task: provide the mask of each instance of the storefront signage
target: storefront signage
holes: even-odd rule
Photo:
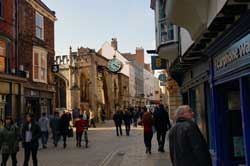
[[[167,61],[166,60],[161,58],[158,56],[151,56],[152,70],[163,70],[167,68]]]
[[[54,73],[58,73],[59,71],[59,65],[52,65],[52,72]]]
[[[214,58],[214,66],[215,76],[219,76],[224,74],[241,67],[245,65],[250,63],[250,34],[245,37],[231,46],[230,48]]]
[[[166,74],[160,74],[158,77],[158,79],[162,82],[166,82],[167,79]]]
[[[120,71],[122,68],[122,62],[115,57],[109,61],[108,64],[108,69],[112,72],[116,73]]]

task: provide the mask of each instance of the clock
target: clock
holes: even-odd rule
[[[122,68],[122,62],[115,57],[109,61],[108,64],[108,69],[112,72],[116,73],[120,71]]]

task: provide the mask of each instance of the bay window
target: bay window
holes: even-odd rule
[[[0,72],[6,72],[6,65],[8,61],[7,57],[6,48],[7,50],[7,45],[5,41],[0,39]]]
[[[40,14],[37,12],[36,13],[36,37],[38,37],[38,38],[43,40],[44,38],[44,17]]]
[[[33,80],[37,82],[40,82],[47,83],[47,51],[41,48],[37,48],[37,47],[33,49]]]

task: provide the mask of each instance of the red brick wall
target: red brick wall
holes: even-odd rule
[[[54,51],[54,22],[49,19],[46,17],[44,17],[44,40],[41,40],[35,37],[35,12],[36,12],[34,8],[24,0],[20,0],[19,3],[19,21],[20,19],[19,28],[20,26],[19,33],[19,52],[20,64],[23,64],[25,70],[29,71],[30,75],[29,81],[34,85],[37,86],[41,86],[42,84],[33,82],[33,71],[32,73],[33,65],[32,61],[33,53],[33,46],[36,46],[44,48],[48,51],[47,60],[48,64],[47,65],[48,69],[47,74],[48,72],[48,83],[51,84],[53,83],[53,76],[51,72],[51,65],[53,65],[55,52]]]
[[[10,63],[10,67],[13,68],[15,67],[15,1],[13,0],[4,0],[3,3],[3,16],[4,17],[0,18],[0,36],[5,38],[9,40],[10,40],[9,47],[11,49],[7,50],[9,51]]]

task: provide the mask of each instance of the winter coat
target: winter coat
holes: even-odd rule
[[[61,117],[60,122],[60,131],[62,135],[68,135],[69,127],[69,123],[70,121],[67,114],[63,114]]]
[[[156,131],[165,132],[171,128],[171,126],[168,113],[164,108],[160,108],[154,112],[154,124]]]
[[[131,118],[132,120],[130,113],[129,112],[125,112],[125,115],[124,113],[123,118],[125,125],[127,125],[131,124]]]
[[[17,125],[9,125],[11,126],[7,126],[1,129],[0,136],[0,145],[1,153],[4,154],[8,154],[17,153],[19,149],[19,145],[18,139],[19,135],[19,130]]]
[[[83,133],[84,127],[84,123],[85,123],[83,119],[79,118],[81,119],[76,120],[75,125],[76,129],[76,133]]]
[[[46,117],[41,117],[39,120],[39,125],[42,132],[47,132],[48,131],[49,123],[49,119]]]
[[[31,122],[31,126],[30,131],[32,135],[31,144],[33,147],[37,147],[38,149],[39,143],[39,139],[41,136],[41,130],[38,124],[34,122]],[[22,132],[22,139],[23,143],[25,143],[26,131],[29,131],[29,125],[30,124],[26,123],[23,125]]]
[[[197,125],[192,121],[187,120],[183,119],[178,119],[176,125],[170,130],[169,135],[169,139],[170,155],[173,166],[212,166],[211,159],[207,144],[204,138]]]
[[[53,117],[50,121],[50,126],[52,130],[52,132],[60,132],[60,118],[58,117]]]
[[[153,128],[153,118],[151,113],[149,112],[145,112],[142,118],[142,121],[140,122],[143,126],[144,130],[144,133],[152,133],[153,131],[152,126]]]
[[[123,116],[121,113],[117,112],[116,112],[113,117],[113,119],[116,125],[121,125],[122,124]]]

